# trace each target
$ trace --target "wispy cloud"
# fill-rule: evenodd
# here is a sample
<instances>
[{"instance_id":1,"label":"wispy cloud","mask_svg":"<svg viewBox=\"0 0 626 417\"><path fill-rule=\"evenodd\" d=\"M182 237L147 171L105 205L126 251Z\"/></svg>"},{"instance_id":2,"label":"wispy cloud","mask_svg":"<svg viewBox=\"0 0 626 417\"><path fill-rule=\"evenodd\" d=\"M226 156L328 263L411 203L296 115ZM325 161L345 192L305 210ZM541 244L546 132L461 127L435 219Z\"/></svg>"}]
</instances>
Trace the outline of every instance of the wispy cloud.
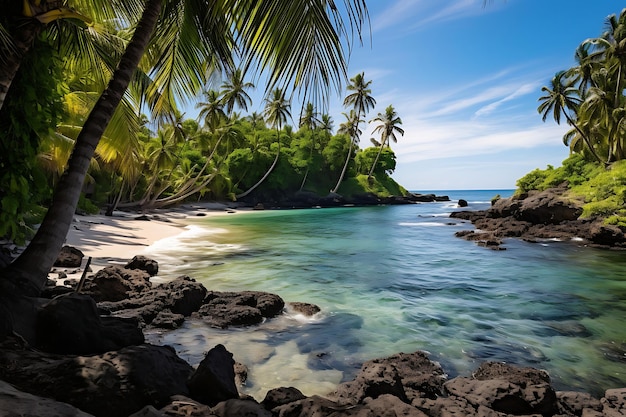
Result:
<instances>
[{"instance_id":1,"label":"wispy cloud","mask_svg":"<svg viewBox=\"0 0 626 417\"><path fill-rule=\"evenodd\" d=\"M394 26L402 27L411 31L419 30L424 27L478 15L495 9L496 8L488 9L480 7L481 0L458 0L443 2L439 1L425 0L412 1L398 0L377 15L376 20L372 23L372 28L374 32Z\"/></svg>"}]
</instances>

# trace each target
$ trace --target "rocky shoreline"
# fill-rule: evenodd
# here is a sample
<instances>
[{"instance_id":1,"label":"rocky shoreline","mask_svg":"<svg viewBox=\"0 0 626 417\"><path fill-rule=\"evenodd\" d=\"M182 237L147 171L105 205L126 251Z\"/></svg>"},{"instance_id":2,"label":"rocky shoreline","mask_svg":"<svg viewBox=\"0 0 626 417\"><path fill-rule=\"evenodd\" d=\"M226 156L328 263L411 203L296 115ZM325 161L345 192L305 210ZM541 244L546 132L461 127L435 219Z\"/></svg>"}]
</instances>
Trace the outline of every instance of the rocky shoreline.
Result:
<instances>
[{"instance_id":1,"label":"rocky shoreline","mask_svg":"<svg viewBox=\"0 0 626 417\"><path fill-rule=\"evenodd\" d=\"M470 221L476 229L457 232L457 237L476 242L480 245L496 250L505 249L502 245L505 238L517 238L532 242L549 239L596 247L615 249L626 249L626 232L618 227L604 224L604 218L580 218L583 210L581 202L566 197L567 186L563 186L540 191L533 191L521 195L496 200L488 210L453 212L450 217Z\"/></svg>"},{"instance_id":2,"label":"rocky shoreline","mask_svg":"<svg viewBox=\"0 0 626 417\"><path fill-rule=\"evenodd\" d=\"M237 387L245 383L246 370L222 344L212 347L196 369L181 359L171 347L146 344L142 331L149 328L174 329L187 320L198 320L209 326L221 328L251 326L284 313L286 305L306 315L316 314L320 309L313 304L284 302L278 295L255 291L231 292L210 291L190 277L183 276L159 285L152 285L150 278L158 273L158 262L137 255L124 266L111 265L88 277L79 293L75 291L78 282L70 279L61 286L51 282L40 301L34 324L28 320L14 320L14 329L2 328L0 351L0 414L10 416L104 416L108 417L149 416L487 416L523 415L562 416L616 416L626 414L626 389L610 389L599 399L586 393L557 391L551 386L548 374L541 370L491 362L484 363L471 375L448 379L444 369L424 352L402 353L364 363L354 379L340 384L325 396L306 396L294 387L278 387L269 391L263 401L240 395ZM64 264L82 263L81 252L66 247Z\"/></svg>"}]
</instances>

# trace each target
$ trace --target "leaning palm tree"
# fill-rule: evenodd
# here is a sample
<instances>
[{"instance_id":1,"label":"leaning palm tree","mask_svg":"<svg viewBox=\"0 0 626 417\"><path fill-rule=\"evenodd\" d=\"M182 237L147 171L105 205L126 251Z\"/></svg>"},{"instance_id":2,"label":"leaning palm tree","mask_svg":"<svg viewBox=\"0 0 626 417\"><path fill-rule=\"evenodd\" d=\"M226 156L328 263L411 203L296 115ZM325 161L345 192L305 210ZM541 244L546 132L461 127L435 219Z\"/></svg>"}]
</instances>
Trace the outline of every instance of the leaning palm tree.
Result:
<instances>
[{"instance_id":1,"label":"leaning palm tree","mask_svg":"<svg viewBox=\"0 0 626 417\"><path fill-rule=\"evenodd\" d=\"M399 133L402 137L404 134L404 130L398 126L402 124L401 118L397 114L392 105L389 105L386 109L384 113L379 113L371 122L379 122L380 124L374 128L373 133L380 132L381 140L378 152L370 170L368 176L369 180L372 176L373 172L381 154L385 146L390 147L390 138L395 143L397 143L396 133Z\"/></svg>"},{"instance_id":2,"label":"leaning palm tree","mask_svg":"<svg viewBox=\"0 0 626 417\"><path fill-rule=\"evenodd\" d=\"M39 295L69 229L93 152L146 52L150 51L143 63L151 68L150 74L156 86L161 86L156 100L149 103L153 112L158 113L164 109L163 103L173 103L176 96L182 99L195 96L206 82L207 69L214 72L225 68L234 69L235 51L245 68L255 67L268 70L269 87L273 88L277 85L292 85L306 91L328 93L330 88L340 89L347 68L341 39L346 34L345 27L353 27L360 35L363 23L367 18L367 9L364 0L344 0L350 25L346 25L342 12L334 4L315 7L298 0L287 0L277 3L271 0L217 0L210 2L195 0L146 0L132 36L107 87L95 105L76 140L73 153L54 193L51 204L42 223L32 241L18 259L2 271L2 283L18 294Z\"/></svg>"},{"instance_id":3,"label":"leaning palm tree","mask_svg":"<svg viewBox=\"0 0 626 417\"><path fill-rule=\"evenodd\" d=\"M574 111L579 107L581 100L577 97L578 93L578 89L573 86L573 81L567 78L565 70L556 73L552 80L550 87L543 86L541 90L546 94L539 98L540 104L537 110L542 114L542 120L545 121L551 112L557 124L560 124L561 119L561 115L564 115L568 123L576 129L585 142L588 149L599 163L603 162L595 150L588 137L580 128L576 122L569 114L569 111Z\"/></svg>"},{"instance_id":4,"label":"leaning palm tree","mask_svg":"<svg viewBox=\"0 0 626 417\"><path fill-rule=\"evenodd\" d=\"M365 117L368 111L374 107L376 103L375 99L370 95L371 91L370 86L372 81L365 81L365 76L363 71L351 79L347 89L353 93L345 97L343 105L347 107L352 106L356 113L357 127L351 131L354 133L359 132L358 125L361 121L361 117ZM345 175L349 162L352 157L352 148L353 144L358 144L360 132L358 135L351 137L350 144L344 165L336 186L331 191L331 193L336 193Z\"/></svg>"},{"instance_id":5,"label":"leaning palm tree","mask_svg":"<svg viewBox=\"0 0 626 417\"><path fill-rule=\"evenodd\" d=\"M246 196L259 186L269 175L273 170L277 163L280 155L281 148L280 131L288 118L291 118L290 109L290 102L285 97L284 90L278 89L273 90L271 97L265 99L266 105L264 112L265 118L270 125L275 128L277 137L277 152L272 164L259 181L243 193L236 195L236 198L242 198Z\"/></svg>"}]
</instances>

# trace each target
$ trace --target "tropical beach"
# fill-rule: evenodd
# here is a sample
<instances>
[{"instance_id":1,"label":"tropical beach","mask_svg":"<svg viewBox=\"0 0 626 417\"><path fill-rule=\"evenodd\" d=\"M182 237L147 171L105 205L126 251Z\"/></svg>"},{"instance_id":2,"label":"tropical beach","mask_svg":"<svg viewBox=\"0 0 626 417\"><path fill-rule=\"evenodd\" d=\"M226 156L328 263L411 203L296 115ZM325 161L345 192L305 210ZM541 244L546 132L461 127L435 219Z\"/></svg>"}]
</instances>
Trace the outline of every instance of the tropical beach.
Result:
<instances>
[{"instance_id":1,"label":"tropical beach","mask_svg":"<svg viewBox=\"0 0 626 417\"><path fill-rule=\"evenodd\" d=\"M626 232L626 13L609 0L589 2L505 2L449 0L442 2L345 2L157 0L27 0L6 4L0 23L0 412L11 417L338 416L613 416L626 414L626 332L623 327Z\"/></svg>"}]
</instances>

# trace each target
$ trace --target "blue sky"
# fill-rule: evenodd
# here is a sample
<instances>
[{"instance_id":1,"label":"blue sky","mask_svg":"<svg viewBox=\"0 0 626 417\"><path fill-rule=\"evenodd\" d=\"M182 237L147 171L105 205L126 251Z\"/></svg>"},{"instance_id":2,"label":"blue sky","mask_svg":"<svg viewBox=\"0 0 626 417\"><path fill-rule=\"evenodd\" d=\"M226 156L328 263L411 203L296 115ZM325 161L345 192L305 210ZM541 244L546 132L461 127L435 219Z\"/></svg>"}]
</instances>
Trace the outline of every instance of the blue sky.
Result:
<instances>
[{"instance_id":1,"label":"blue sky","mask_svg":"<svg viewBox=\"0 0 626 417\"><path fill-rule=\"evenodd\" d=\"M542 86L548 85L555 72L573 67L575 48L587 38L601 36L607 15L619 13L624 6L613 0L492 0L483 8L483 0L371 0L367 2L371 20L371 44L367 33L363 47L355 47L350 58L349 77L364 71L366 79L372 80L371 89L378 106L365 117L369 121L391 104L402 119L405 132L392 147L397 155L397 168L392 177L409 190L494 189L515 188L516 180L533 169L559 165L568 155L568 149L562 143L563 134L569 129L566 124L558 125L551 119L543 122L537 108ZM334 119L336 128L344 121L342 103L344 94L331 99L329 113ZM362 148L370 145L372 125L365 129L361 139ZM262 111L262 100L256 91L252 111ZM297 125L299 106L293 105L292 114Z\"/></svg>"},{"instance_id":2,"label":"blue sky","mask_svg":"<svg viewBox=\"0 0 626 417\"><path fill-rule=\"evenodd\" d=\"M377 101L377 108L368 115L368 121L392 103L402 120L405 133L392 147L397 154L397 168L392 177L410 190L514 188L517 179L535 168L545 168L548 164L559 166L568 155L568 149L562 143L563 134L569 129L566 124L558 125L551 119L543 122L537 108L542 86L548 85L555 72L574 66L574 51L583 40L601 35L607 15L618 14L624 6L613 0L493 0L484 8L482 0L401 0L397 1L368 1L372 30L372 42L354 50L350 64L350 76L365 70L366 79L372 79L372 94ZM360 143L369 145L369 137L365 132Z\"/></svg>"}]
</instances>

